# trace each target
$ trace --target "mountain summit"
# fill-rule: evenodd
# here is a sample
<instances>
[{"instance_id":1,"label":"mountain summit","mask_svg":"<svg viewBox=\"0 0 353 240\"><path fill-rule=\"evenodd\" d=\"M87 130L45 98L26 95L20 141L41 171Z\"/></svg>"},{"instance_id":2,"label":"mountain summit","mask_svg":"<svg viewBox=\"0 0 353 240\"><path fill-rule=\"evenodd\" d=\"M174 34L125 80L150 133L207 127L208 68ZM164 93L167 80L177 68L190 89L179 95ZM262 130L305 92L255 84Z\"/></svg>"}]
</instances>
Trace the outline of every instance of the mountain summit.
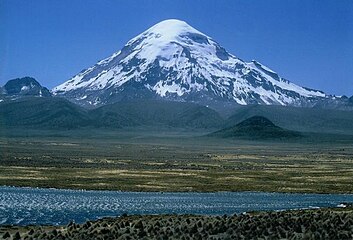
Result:
<instances>
[{"instance_id":1,"label":"mountain summit","mask_svg":"<svg viewBox=\"0 0 353 240\"><path fill-rule=\"evenodd\" d=\"M171 19L160 22L129 41L121 50L91 67L82 71L71 79L53 89L53 94L63 96L81 104L102 105L120 101L142 99L162 99L178 101L192 101L207 105L213 102L224 102L237 103L242 105L253 104L305 106L312 106L328 97L323 92L298 86L281 77L275 72L257 61L245 62L227 51L213 39L180 20Z\"/></svg>"}]
</instances>

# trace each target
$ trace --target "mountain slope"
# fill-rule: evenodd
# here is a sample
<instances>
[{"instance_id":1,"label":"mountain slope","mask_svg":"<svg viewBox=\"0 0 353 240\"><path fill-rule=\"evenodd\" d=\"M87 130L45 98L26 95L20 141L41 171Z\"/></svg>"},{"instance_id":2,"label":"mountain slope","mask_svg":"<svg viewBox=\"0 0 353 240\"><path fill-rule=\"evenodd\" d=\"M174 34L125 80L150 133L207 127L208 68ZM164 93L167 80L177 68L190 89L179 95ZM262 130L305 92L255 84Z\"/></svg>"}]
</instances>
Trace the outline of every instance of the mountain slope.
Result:
<instances>
[{"instance_id":1,"label":"mountain slope","mask_svg":"<svg viewBox=\"0 0 353 240\"><path fill-rule=\"evenodd\" d=\"M349 105L353 105L353 96L351 96L348 100Z\"/></svg>"},{"instance_id":2,"label":"mountain slope","mask_svg":"<svg viewBox=\"0 0 353 240\"><path fill-rule=\"evenodd\" d=\"M96 124L94 125L101 127L121 127L144 126L159 126L166 127L189 128L216 128L221 127L224 123L224 121L217 112L209 108L195 104L178 102L162 101L145 101L141 102L130 102L118 103L104 106L90 111L90 116L95 119Z\"/></svg>"},{"instance_id":3,"label":"mountain slope","mask_svg":"<svg viewBox=\"0 0 353 240\"><path fill-rule=\"evenodd\" d=\"M173 19L161 22L132 39L119 51L89 68L82 71L71 79L53 89L55 95L63 96L73 101L83 104L97 106L122 101L128 101L138 99L163 99L179 101L197 102L204 105L212 104L216 102L228 102L244 105L251 104L309 106L333 98L322 92L298 86L281 77L275 72L258 62L245 62L228 52L214 40L182 21Z\"/></svg>"},{"instance_id":4,"label":"mountain slope","mask_svg":"<svg viewBox=\"0 0 353 240\"><path fill-rule=\"evenodd\" d=\"M3 129L10 127L43 128L74 128L86 126L92 123L86 111L72 103L62 98L50 98L28 97L22 97L21 99L10 101L0 102L0 128Z\"/></svg>"}]
</instances>

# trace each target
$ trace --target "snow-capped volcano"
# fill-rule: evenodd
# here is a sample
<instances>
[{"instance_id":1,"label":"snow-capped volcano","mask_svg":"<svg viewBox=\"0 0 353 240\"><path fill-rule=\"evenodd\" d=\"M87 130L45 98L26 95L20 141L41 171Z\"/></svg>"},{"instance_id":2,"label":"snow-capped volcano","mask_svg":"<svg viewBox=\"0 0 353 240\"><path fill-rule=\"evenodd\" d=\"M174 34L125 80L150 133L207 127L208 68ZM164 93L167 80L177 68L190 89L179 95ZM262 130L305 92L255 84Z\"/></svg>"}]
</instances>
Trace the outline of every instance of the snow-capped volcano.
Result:
<instances>
[{"instance_id":1,"label":"snow-capped volcano","mask_svg":"<svg viewBox=\"0 0 353 240\"><path fill-rule=\"evenodd\" d=\"M319 100L329 97L322 92L298 86L281 77L275 72L255 61L246 62L229 53L220 45L216 41L182 21L173 19L160 22L129 41L121 50L76 75L71 79L53 89L54 95L62 95L72 100L93 105L100 105L125 100L131 100L139 98L157 98L182 101L193 101L205 104L211 101L220 101L233 102L244 105L249 104L270 104L304 106L310 106Z\"/></svg>"}]
</instances>

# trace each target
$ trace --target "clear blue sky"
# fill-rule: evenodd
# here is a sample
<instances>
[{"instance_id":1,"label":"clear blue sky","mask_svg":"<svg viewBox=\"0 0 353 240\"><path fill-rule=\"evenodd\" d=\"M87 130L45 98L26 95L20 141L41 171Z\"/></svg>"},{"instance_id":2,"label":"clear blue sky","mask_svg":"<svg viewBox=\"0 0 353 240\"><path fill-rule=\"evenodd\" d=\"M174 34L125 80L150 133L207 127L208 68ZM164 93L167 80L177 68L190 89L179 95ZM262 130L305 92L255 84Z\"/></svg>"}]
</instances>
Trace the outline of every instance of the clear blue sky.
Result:
<instances>
[{"instance_id":1,"label":"clear blue sky","mask_svg":"<svg viewBox=\"0 0 353 240\"><path fill-rule=\"evenodd\" d=\"M51 88L65 81L82 70L122 48L128 40L161 20L172 18L184 20L197 29L212 37L233 54L247 61L255 59L276 71L282 76L295 83L300 85L322 90L328 93L339 95L345 94L349 96L353 95L353 0L347 0L232 0L142 0L138 1L126 0L56 0L0 0L0 85L13 78L25 76L33 76L44 85Z\"/></svg>"}]
</instances>

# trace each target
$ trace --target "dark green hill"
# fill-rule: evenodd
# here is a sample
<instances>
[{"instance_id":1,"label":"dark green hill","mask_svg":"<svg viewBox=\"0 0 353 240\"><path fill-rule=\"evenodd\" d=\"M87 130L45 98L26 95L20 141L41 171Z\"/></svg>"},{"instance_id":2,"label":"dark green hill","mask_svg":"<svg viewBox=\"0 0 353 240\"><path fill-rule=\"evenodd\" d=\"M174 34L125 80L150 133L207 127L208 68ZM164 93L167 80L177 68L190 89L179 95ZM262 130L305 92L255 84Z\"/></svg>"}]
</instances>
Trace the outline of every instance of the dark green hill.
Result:
<instances>
[{"instance_id":1,"label":"dark green hill","mask_svg":"<svg viewBox=\"0 0 353 240\"><path fill-rule=\"evenodd\" d=\"M274 124L268 119L264 117L260 116L253 116L235 125L210 134L209 136L219 137L226 138L233 138L256 139L285 139L296 138L301 137L301 134L297 132L284 129L279 127Z\"/></svg>"},{"instance_id":2,"label":"dark green hill","mask_svg":"<svg viewBox=\"0 0 353 240\"><path fill-rule=\"evenodd\" d=\"M86 126L92 123L89 116L85 110L66 100L61 98L52 98L30 97L23 97L17 100L1 102L0 105L0 128L13 127L49 128L73 128Z\"/></svg>"},{"instance_id":3,"label":"dark green hill","mask_svg":"<svg viewBox=\"0 0 353 240\"><path fill-rule=\"evenodd\" d=\"M206 107L191 103L164 101L141 101L137 102L132 102L118 103L104 106L90 111L90 115L96 120L94 125L101 127L113 127L136 126L162 126L184 128L182 127L191 128L216 128L223 125L224 121L216 111Z\"/></svg>"},{"instance_id":4,"label":"dark green hill","mask_svg":"<svg viewBox=\"0 0 353 240\"><path fill-rule=\"evenodd\" d=\"M346 111L311 108L302 108L278 106L266 106L254 105L252 106L242 106L235 109L232 115L227 120L226 126L230 127L244 120L253 116L262 116L270 119L276 125L291 130L303 132L331 133L348 134L353 134L353 111Z\"/></svg>"}]
</instances>

